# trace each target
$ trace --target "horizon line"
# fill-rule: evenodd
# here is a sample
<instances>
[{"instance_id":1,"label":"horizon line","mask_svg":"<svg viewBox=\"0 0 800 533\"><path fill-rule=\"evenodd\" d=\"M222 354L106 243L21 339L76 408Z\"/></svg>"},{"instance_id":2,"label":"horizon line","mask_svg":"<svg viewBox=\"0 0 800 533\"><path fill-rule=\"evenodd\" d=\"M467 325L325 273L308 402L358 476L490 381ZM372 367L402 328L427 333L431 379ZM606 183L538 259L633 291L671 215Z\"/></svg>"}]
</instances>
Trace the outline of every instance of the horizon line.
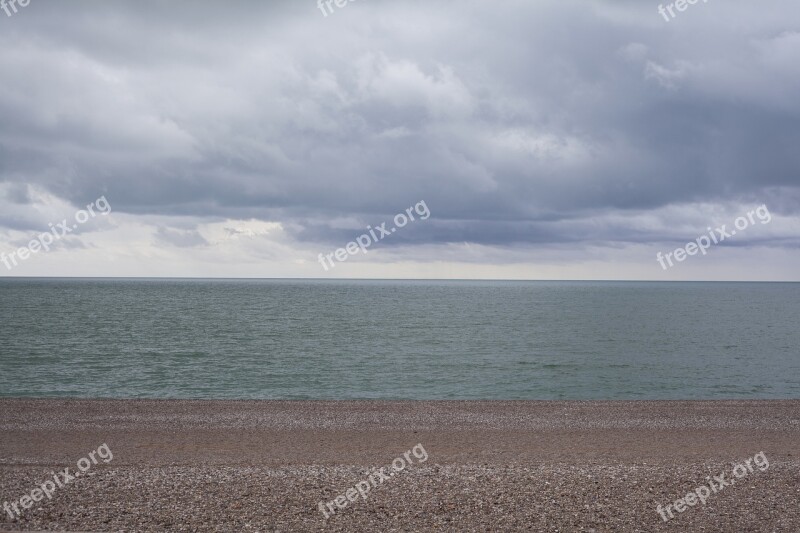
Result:
<instances>
[{"instance_id":1,"label":"horizon line","mask_svg":"<svg viewBox=\"0 0 800 533\"><path fill-rule=\"evenodd\" d=\"M233 281L237 280L248 281L482 281L505 282L608 282L631 283L639 282L654 283L800 283L800 280L699 280L695 279L685 280L624 279L551 279L483 278L348 278L280 277L214 277L192 276L8 276L0 275L0 280L7 279L82 279L133 280L216 280Z\"/></svg>"}]
</instances>

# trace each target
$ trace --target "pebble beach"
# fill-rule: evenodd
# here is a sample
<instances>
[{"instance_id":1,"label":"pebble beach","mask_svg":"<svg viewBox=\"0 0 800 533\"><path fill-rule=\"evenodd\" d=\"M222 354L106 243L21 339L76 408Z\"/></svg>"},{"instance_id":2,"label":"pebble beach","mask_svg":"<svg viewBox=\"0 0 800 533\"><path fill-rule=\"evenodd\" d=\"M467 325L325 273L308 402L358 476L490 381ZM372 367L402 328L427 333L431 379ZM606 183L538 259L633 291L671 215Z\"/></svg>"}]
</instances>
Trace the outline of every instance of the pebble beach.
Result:
<instances>
[{"instance_id":1,"label":"pebble beach","mask_svg":"<svg viewBox=\"0 0 800 533\"><path fill-rule=\"evenodd\" d=\"M5 502L17 501L67 466L76 471L76 461L105 443L113 453L113 460L97 463L81 477L11 517L7 511L0 516L0 531L646 531L799 531L800 520L800 401L239 401L4 399L0 401L0 498ZM330 513L319 509L417 445L425 447L425 462L411 455L406 468ZM678 500L723 471L736 482L678 513L665 522L656 510ZM739 480L730 474L732 467L761 452L769 461L768 469L753 469Z\"/></svg>"}]
</instances>

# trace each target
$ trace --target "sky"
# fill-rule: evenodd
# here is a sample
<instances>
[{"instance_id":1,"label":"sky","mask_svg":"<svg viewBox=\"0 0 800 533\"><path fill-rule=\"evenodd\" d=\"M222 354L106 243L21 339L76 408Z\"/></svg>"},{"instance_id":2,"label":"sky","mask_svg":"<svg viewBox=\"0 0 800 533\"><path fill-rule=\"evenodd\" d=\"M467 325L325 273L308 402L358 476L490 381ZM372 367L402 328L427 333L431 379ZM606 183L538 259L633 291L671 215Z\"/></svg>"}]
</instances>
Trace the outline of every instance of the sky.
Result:
<instances>
[{"instance_id":1,"label":"sky","mask_svg":"<svg viewBox=\"0 0 800 533\"><path fill-rule=\"evenodd\" d=\"M0 276L36 276L715 280L800 281L800 4L795 0L702 0L680 12L669 3L646 0L356 1L321 6L314 0L272 0L265 2L33 0L0 15L0 252ZM359 238L370 243L352 254L345 249Z\"/></svg>"}]
</instances>

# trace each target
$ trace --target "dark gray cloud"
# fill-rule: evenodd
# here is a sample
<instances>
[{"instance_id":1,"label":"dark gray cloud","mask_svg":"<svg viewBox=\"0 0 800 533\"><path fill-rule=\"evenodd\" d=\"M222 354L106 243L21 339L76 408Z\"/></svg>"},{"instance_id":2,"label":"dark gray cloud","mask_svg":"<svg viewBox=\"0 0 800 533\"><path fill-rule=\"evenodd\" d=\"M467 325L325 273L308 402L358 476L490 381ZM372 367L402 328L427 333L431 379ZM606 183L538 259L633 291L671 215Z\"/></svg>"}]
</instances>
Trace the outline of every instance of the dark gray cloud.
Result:
<instances>
[{"instance_id":1,"label":"dark gray cloud","mask_svg":"<svg viewBox=\"0 0 800 533\"><path fill-rule=\"evenodd\" d=\"M28 201L23 185L32 184L78 206L105 194L118 214L281 221L291 239L339 246L367 224L378 223L424 198L435 216L399 234L386 246L467 242L503 246L567 243L643 244L684 240L692 224L669 224L662 215L694 205L768 205L775 214L795 218L800 208L800 61L800 4L787 0L775 0L766 5L743 0L695 5L669 23L659 17L656 2L552 0L528 2L356 0L324 18L313 0L274 2L108 2L35 0L15 16L0 20L0 178L14 203ZM191 248L207 243L193 228L159 228L156 237L166 245ZM8 210L0 215L1 226L16 229L37 226L21 212ZM797 247L797 235L762 235L762 245ZM648 213L661 217L660 223L641 224ZM713 222L710 215L692 220L701 226Z\"/></svg>"}]
</instances>

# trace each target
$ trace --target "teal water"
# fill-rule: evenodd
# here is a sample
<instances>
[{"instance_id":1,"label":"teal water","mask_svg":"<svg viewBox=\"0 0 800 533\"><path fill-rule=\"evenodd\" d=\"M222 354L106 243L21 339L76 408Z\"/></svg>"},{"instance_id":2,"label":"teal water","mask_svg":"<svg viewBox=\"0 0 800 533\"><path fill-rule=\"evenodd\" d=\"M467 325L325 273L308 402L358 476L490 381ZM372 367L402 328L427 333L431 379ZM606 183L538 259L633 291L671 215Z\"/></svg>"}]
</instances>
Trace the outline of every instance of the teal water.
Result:
<instances>
[{"instance_id":1,"label":"teal water","mask_svg":"<svg viewBox=\"0 0 800 533\"><path fill-rule=\"evenodd\" d=\"M754 283L545 282L217 280L0 279L0 396L317 399L665 399L800 398L800 284Z\"/></svg>"}]
</instances>

